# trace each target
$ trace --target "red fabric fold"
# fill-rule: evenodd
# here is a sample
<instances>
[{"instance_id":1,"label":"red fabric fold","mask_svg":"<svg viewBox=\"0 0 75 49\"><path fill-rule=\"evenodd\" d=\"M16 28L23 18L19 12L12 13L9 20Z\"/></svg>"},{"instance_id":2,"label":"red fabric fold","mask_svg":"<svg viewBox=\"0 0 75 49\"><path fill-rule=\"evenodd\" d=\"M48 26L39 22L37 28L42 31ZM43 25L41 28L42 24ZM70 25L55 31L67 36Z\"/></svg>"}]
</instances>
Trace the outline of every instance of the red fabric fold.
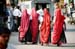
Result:
<instances>
[{"instance_id":1,"label":"red fabric fold","mask_svg":"<svg viewBox=\"0 0 75 49\"><path fill-rule=\"evenodd\" d=\"M38 19L39 13L38 15L35 8L32 8L32 14L31 12L32 16L31 14L32 18L31 24L30 28L31 27L32 38L32 42L36 42L36 39L39 27L38 24Z\"/></svg>"},{"instance_id":2,"label":"red fabric fold","mask_svg":"<svg viewBox=\"0 0 75 49\"><path fill-rule=\"evenodd\" d=\"M29 25L30 20L29 22L29 16L26 9L22 12L21 20L20 29L19 30L20 34L20 38L26 37L25 36L25 35L27 32Z\"/></svg>"},{"instance_id":3,"label":"red fabric fold","mask_svg":"<svg viewBox=\"0 0 75 49\"><path fill-rule=\"evenodd\" d=\"M53 44L55 44L59 41L61 33L62 33L63 25L65 17L61 14L61 9L59 8L55 10L55 18L56 16L55 22L53 28L53 30L51 40Z\"/></svg>"},{"instance_id":4,"label":"red fabric fold","mask_svg":"<svg viewBox=\"0 0 75 49\"><path fill-rule=\"evenodd\" d=\"M43 22L40 29L40 40L43 44L44 43L48 42L48 40L50 32L50 17L51 17L47 9L45 7L44 12Z\"/></svg>"}]
</instances>

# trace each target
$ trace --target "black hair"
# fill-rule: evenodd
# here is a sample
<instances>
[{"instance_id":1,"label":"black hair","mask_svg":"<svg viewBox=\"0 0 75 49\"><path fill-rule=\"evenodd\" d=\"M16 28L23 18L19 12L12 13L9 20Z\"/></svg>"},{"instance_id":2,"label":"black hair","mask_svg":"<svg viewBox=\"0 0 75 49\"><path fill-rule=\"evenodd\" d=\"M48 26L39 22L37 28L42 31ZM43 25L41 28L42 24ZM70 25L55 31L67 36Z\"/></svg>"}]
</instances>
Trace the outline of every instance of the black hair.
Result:
<instances>
[{"instance_id":1,"label":"black hair","mask_svg":"<svg viewBox=\"0 0 75 49\"><path fill-rule=\"evenodd\" d=\"M17 5L16 8L20 9L19 5L18 7Z\"/></svg>"},{"instance_id":2,"label":"black hair","mask_svg":"<svg viewBox=\"0 0 75 49\"><path fill-rule=\"evenodd\" d=\"M5 34L11 34L11 32L7 27L1 26L0 27L0 35Z\"/></svg>"}]
</instances>

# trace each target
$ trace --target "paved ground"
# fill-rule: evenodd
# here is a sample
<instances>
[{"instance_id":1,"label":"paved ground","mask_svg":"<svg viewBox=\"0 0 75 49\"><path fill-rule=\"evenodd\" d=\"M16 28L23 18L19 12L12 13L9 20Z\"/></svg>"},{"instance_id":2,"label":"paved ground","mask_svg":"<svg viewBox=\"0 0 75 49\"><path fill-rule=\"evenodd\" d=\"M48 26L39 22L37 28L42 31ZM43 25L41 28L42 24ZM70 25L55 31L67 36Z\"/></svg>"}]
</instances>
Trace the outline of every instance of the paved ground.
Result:
<instances>
[{"instance_id":1,"label":"paved ground","mask_svg":"<svg viewBox=\"0 0 75 49\"><path fill-rule=\"evenodd\" d=\"M75 43L75 32L65 32L67 41L67 43ZM9 43L17 45L21 45L21 44L18 40L18 32L13 33L15 32L13 32L11 38L10 37L10 42Z\"/></svg>"},{"instance_id":2,"label":"paved ground","mask_svg":"<svg viewBox=\"0 0 75 49\"><path fill-rule=\"evenodd\" d=\"M67 29L65 33L67 40L68 43L75 43L75 36L74 38L75 34L75 25L73 25L67 24L66 27L67 25ZM16 45L20 45L21 44L18 40L18 37L19 33L17 32L12 32L10 40L11 41L8 43L12 43Z\"/></svg>"},{"instance_id":3,"label":"paved ground","mask_svg":"<svg viewBox=\"0 0 75 49\"><path fill-rule=\"evenodd\" d=\"M65 46L61 47L51 46L45 46L33 45L34 46L30 45L21 45L16 47L18 48L16 49L75 49L75 47L63 47Z\"/></svg>"},{"instance_id":4,"label":"paved ground","mask_svg":"<svg viewBox=\"0 0 75 49\"><path fill-rule=\"evenodd\" d=\"M18 32L12 32L10 39L9 44L13 44L14 45L16 49L75 49L75 25L73 25L67 24L67 29L65 33L67 41L67 44L64 44L60 47L55 46L50 44L49 46L42 46L38 44L39 45L27 45L23 44L18 41L18 34L19 36Z\"/></svg>"}]
</instances>

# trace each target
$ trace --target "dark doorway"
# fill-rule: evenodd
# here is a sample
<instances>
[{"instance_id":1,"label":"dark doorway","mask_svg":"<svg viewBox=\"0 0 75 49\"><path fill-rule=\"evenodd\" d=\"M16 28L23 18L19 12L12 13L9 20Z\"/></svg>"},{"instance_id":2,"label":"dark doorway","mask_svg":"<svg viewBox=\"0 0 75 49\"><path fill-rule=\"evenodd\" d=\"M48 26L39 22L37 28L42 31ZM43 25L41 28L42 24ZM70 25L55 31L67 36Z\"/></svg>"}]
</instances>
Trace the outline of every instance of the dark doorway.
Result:
<instances>
[{"instance_id":1,"label":"dark doorway","mask_svg":"<svg viewBox=\"0 0 75 49\"><path fill-rule=\"evenodd\" d=\"M46 8L47 3L36 3L36 10L39 10L41 7L42 9Z\"/></svg>"},{"instance_id":2,"label":"dark doorway","mask_svg":"<svg viewBox=\"0 0 75 49\"><path fill-rule=\"evenodd\" d=\"M40 4L42 5L42 9L46 8L46 4Z\"/></svg>"}]
</instances>

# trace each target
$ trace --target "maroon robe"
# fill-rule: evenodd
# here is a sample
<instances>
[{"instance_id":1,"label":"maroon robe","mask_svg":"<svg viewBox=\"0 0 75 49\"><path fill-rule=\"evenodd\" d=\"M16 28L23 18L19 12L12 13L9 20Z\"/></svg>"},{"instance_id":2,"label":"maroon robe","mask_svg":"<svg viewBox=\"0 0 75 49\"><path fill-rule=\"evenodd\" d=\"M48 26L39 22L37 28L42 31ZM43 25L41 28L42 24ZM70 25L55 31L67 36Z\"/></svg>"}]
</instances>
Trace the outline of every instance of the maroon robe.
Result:
<instances>
[{"instance_id":1,"label":"maroon robe","mask_svg":"<svg viewBox=\"0 0 75 49\"><path fill-rule=\"evenodd\" d=\"M32 42L36 42L36 39L39 27L38 23L38 19L39 13L38 15L35 8L32 8L32 14L31 12L32 16L31 14L32 18L31 24L30 28L31 27L32 38Z\"/></svg>"},{"instance_id":2,"label":"maroon robe","mask_svg":"<svg viewBox=\"0 0 75 49\"><path fill-rule=\"evenodd\" d=\"M29 16L26 9L22 12L21 20L20 29L19 28L20 35L20 39L24 38L26 33L27 33L28 28L29 26L29 22L30 22L29 20Z\"/></svg>"},{"instance_id":3,"label":"maroon robe","mask_svg":"<svg viewBox=\"0 0 75 49\"><path fill-rule=\"evenodd\" d=\"M48 43L48 40L50 32L50 17L51 17L49 13L45 7L44 12L43 22L40 29L40 39L41 43Z\"/></svg>"},{"instance_id":4,"label":"maroon robe","mask_svg":"<svg viewBox=\"0 0 75 49\"><path fill-rule=\"evenodd\" d=\"M0 45L0 49L5 49L7 48L3 45Z\"/></svg>"},{"instance_id":5,"label":"maroon robe","mask_svg":"<svg viewBox=\"0 0 75 49\"><path fill-rule=\"evenodd\" d=\"M62 9L59 8L55 9L55 13L54 11L55 16L53 16L57 18L55 18L55 22L53 28L52 37L51 35L51 40L53 44L57 44L60 39L60 36L62 32L64 20L66 18L61 14L61 10Z\"/></svg>"}]
</instances>

